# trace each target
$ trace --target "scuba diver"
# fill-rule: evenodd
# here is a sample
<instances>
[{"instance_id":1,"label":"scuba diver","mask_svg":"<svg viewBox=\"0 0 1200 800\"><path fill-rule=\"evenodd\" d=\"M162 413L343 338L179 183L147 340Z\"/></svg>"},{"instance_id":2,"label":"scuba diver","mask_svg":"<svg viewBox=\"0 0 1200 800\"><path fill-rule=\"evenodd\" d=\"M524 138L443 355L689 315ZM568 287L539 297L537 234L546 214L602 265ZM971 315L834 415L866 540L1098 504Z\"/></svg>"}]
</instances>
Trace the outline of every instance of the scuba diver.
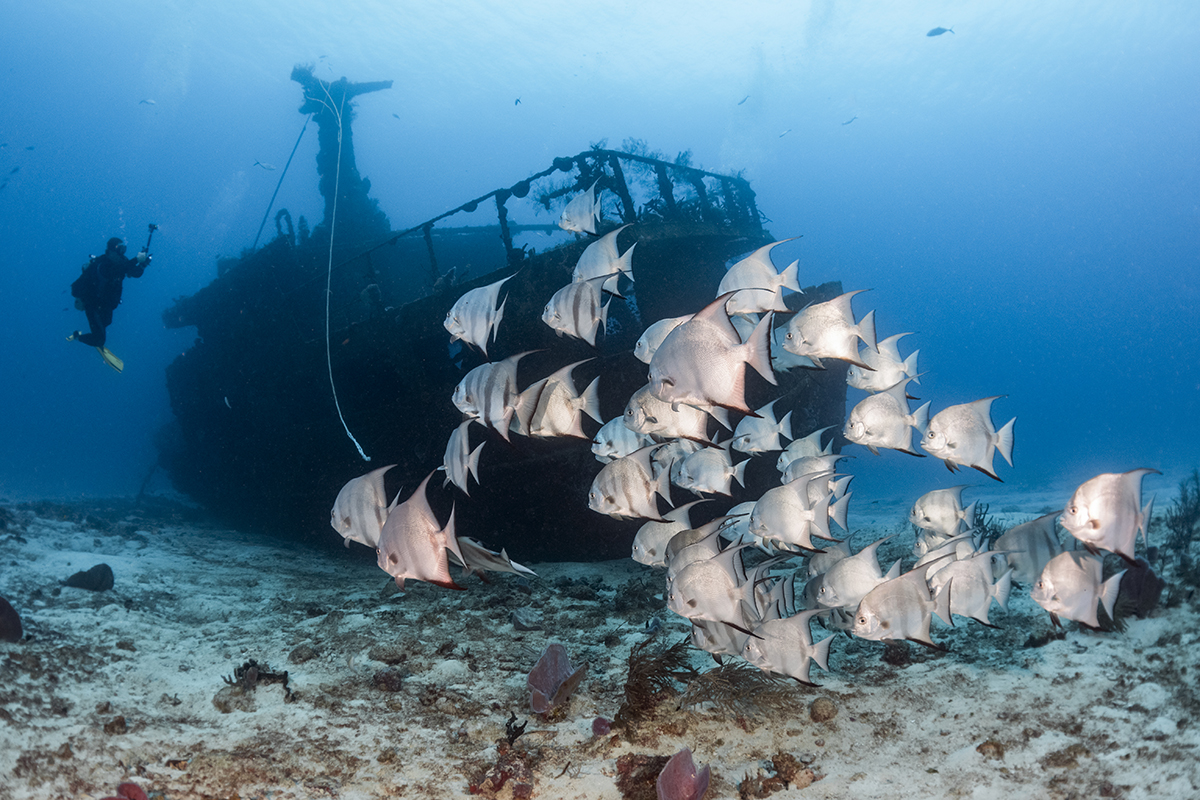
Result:
<instances>
[{"instance_id":1,"label":"scuba diver","mask_svg":"<svg viewBox=\"0 0 1200 800\"><path fill-rule=\"evenodd\" d=\"M126 277L140 278L151 261L148 252L150 240L157 225L150 224L150 235L145 246L133 260L125 257L126 247L120 238L114 237L108 240L105 253L91 258L79 277L71 285L71 293L75 298L76 307L85 312L91 331L86 334L78 330L66 337L68 341L77 341L96 348L107 364L118 372L123 371L123 362L105 347L106 327L111 324L113 312L121 301L123 281Z\"/></svg>"}]
</instances>

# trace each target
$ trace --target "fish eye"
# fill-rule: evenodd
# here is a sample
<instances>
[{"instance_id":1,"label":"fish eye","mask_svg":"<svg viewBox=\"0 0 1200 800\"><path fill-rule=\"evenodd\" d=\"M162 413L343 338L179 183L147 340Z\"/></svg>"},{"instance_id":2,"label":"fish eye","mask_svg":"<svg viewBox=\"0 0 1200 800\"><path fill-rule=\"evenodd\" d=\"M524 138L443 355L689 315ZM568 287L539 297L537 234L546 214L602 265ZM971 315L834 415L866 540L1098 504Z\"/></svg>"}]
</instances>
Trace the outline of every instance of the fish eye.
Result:
<instances>
[{"instance_id":1,"label":"fish eye","mask_svg":"<svg viewBox=\"0 0 1200 800\"><path fill-rule=\"evenodd\" d=\"M866 617L864 616L859 616L857 621L859 625L865 626L867 623Z\"/></svg>"}]
</instances>

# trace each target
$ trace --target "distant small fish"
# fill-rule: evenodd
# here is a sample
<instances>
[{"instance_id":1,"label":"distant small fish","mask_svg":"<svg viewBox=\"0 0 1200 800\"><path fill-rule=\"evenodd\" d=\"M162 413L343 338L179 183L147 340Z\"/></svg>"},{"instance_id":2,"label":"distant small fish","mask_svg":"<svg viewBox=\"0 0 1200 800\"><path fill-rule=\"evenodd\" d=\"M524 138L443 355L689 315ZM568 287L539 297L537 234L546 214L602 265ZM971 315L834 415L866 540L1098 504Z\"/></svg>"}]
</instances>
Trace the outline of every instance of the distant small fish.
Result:
<instances>
[{"instance_id":1,"label":"distant small fish","mask_svg":"<svg viewBox=\"0 0 1200 800\"><path fill-rule=\"evenodd\" d=\"M988 617L988 611L993 599L1002 609L1006 609L1014 571L1010 568L997 580L993 581L991 561L993 553L983 552L965 559L952 561L930 576L929 583L931 590L936 593L947 589L950 593L950 609L952 614L974 619L985 625L993 626Z\"/></svg>"},{"instance_id":2,"label":"distant small fish","mask_svg":"<svg viewBox=\"0 0 1200 800\"><path fill-rule=\"evenodd\" d=\"M578 392L571 375L574 368L584 362L580 361L563 367L546 379L545 387L540 393L531 418L529 435L539 438L546 438L558 436L569 436L579 438L589 438L582 432L582 415L587 414L599 423L603 421L599 413L598 375L582 393Z\"/></svg>"},{"instance_id":3,"label":"distant small fish","mask_svg":"<svg viewBox=\"0 0 1200 800\"><path fill-rule=\"evenodd\" d=\"M9 175L17 173L20 169L20 166L16 166L10 171Z\"/></svg>"},{"instance_id":4,"label":"distant small fish","mask_svg":"<svg viewBox=\"0 0 1200 800\"><path fill-rule=\"evenodd\" d=\"M273 171L276 169L273 165L256 160L254 163L255 166L258 166L268 171Z\"/></svg>"},{"instance_id":5,"label":"distant small fish","mask_svg":"<svg viewBox=\"0 0 1200 800\"><path fill-rule=\"evenodd\" d=\"M927 33L927 37L934 37L942 35L946 33L954 33L953 28L935 27Z\"/></svg>"},{"instance_id":6,"label":"distant small fish","mask_svg":"<svg viewBox=\"0 0 1200 800\"><path fill-rule=\"evenodd\" d=\"M877 351L864 346L859 351L859 358L866 368L851 363L847 372L847 384L855 388L874 393L883 391L903 379L910 378L918 384L917 357L919 351L915 351L903 360L900 356L897 343L899 339L910 334L900 333L877 342Z\"/></svg>"},{"instance_id":7,"label":"distant small fish","mask_svg":"<svg viewBox=\"0 0 1200 800\"><path fill-rule=\"evenodd\" d=\"M139 101L139 104L156 105L156 101L152 99L146 98L148 99L143 99Z\"/></svg>"},{"instance_id":8,"label":"distant small fish","mask_svg":"<svg viewBox=\"0 0 1200 800\"><path fill-rule=\"evenodd\" d=\"M0 143L0 149L2 149L8 147L8 143L6 142L2 143Z\"/></svg>"},{"instance_id":9,"label":"distant small fish","mask_svg":"<svg viewBox=\"0 0 1200 800\"><path fill-rule=\"evenodd\" d=\"M935 614L948 624L952 624L950 606L950 592L944 590L932 597L926 581L928 563L897 578L883 582L870 591L859 604L851 633L863 639L890 641L908 639L934 649L943 649L932 641L929 633L931 618Z\"/></svg>"},{"instance_id":10,"label":"distant small fish","mask_svg":"<svg viewBox=\"0 0 1200 800\"><path fill-rule=\"evenodd\" d=\"M392 116L397 119L401 119L401 118L398 114L394 113L393 112Z\"/></svg>"},{"instance_id":11,"label":"distant small fish","mask_svg":"<svg viewBox=\"0 0 1200 800\"><path fill-rule=\"evenodd\" d=\"M746 95L742 100L737 103L738 107L739 106L745 103L750 97L750 95Z\"/></svg>"},{"instance_id":12,"label":"distant small fish","mask_svg":"<svg viewBox=\"0 0 1200 800\"><path fill-rule=\"evenodd\" d=\"M469 537L458 537L457 542L462 558L460 565L464 570L464 577L485 571L500 572L507 572L519 575L527 575L536 577L536 573L521 564L511 561L504 549L497 553L484 547L479 541Z\"/></svg>"},{"instance_id":13,"label":"distant small fish","mask_svg":"<svg viewBox=\"0 0 1200 800\"><path fill-rule=\"evenodd\" d=\"M647 436L655 435L660 438L685 438L702 442L708 442L706 413L698 408L682 403L676 411L670 403L659 400L653 395L648 384L635 391L624 409L624 425L633 432Z\"/></svg>"},{"instance_id":14,"label":"distant small fish","mask_svg":"<svg viewBox=\"0 0 1200 800\"><path fill-rule=\"evenodd\" d=\"M1094 554L1101 549L1116 553L1133 564L1137 533L1141 531L1144 542L1147 527L1151 518L1153 498L1143 508L1140 501L1142 479L1149 474L1161 474L1157 469L1141 468L1120 474L1110 473L1101 474L1089 480L1076 489L1067 505L1061 518L1062 526Z\"/></svg>"},{"instance_id":15,"label":"distant small fish","mask_svg":"<svg viewBox=\"0 0 1200 800\"><path fill-rule=\"evenodd\" d=\"M430 506L425 493L432 471L421 483L409 499L391 509L381 530L376 550L378 566L394 578L398 588L403 591L407 579L425 581L449 589L461 589L450 576L448 554L452 554L458 563L466 565L468 561L460 550L455 533L455 516L453 506L448 521L444 527L439 524Z\"/></svg>"},{"instance_id":16,"label":"distant small fish","mask_svg":"<svg viewBox=\"0 0 1200 800\"><path fill-rule=\"evenodd\" d=\"M35 148L35 146L26 146L24 149L27 151L33 151Z\"/></svg>"},{"instance_id":17,"label":"distant small fish","mask_svg":"<svg viewBox=\"0 0 1200 800\"><path fill-rule=\"evenodd\" d=\"M469 448L469 425L476 420L467 418L450 434L445 451L442 467L446 474L443 486L452 482L469 497L468 479L471 475L479 483L479 458L485 443L480 443L473 452Z\"/></svg>"},{"instance_id":18,"label":"distant small fish","mask_svg":"<svg viewBox=\"0 0 1200 800\"><path fill-rule=\"evenodd\" d=\"M816 558L826 556L837 559L821 574L815 576L813 599L817 605L826 608L847 608L851 611L856 609L863 598L877 586L886 581L900 576L900 560L895 561L886 575L881 569L877 559L878 546L893 537L889 536L878 540L852 556L848 555L849 547L835 551L831 554L822 554Z\"/></svg>"},{"instance_id":19,"label":"distant small fish","mask_svg":"<svg viewBox=\"0 0 1200 800\"><path fill-rule=\"evenodd\" d=\"M346 483L339 492L331 511L331 525L336 532L344 537L346 548L352 540L373 548L377 547L382 529L394 505L387 501L383 475L396 465L390 465L379 468Z\"/></svg>"},{"instance_id":20,"label":"distant small fish","mask_svg":"<svg viewBox=\"0 0 1200 800\"><path fill-rule=\"evenodd\" d=\"M583 233L596 234L596 227L600 214L600 208L596 198L596 180L588 190L572 199L562 211L558 224L563 230Z\"/></svg>"},{"instance_id":21,"label":"distant small fish","mask_svg":"<svg viewBox=\"0 0 1200 800\"><path fill-rule=\"evenodd\" d=\"M762 246L730 267L720 282L717 293L736 292L725 305L728 313L744 315L772 310L782 312L789 311L783 299L783 289L795 292L802 292L798 280L798 259L794 261L781 272L774 266L770 253L777 245L794 240L794 237Z\"/></svg>"},{"instance_id":22,"label":"distant small fish","mask_svg":"<svg viewBox=\"0 0 1200 800\"><path fill-rule=\"evenodd\" d=\"M939 489L928 492L918 498L910 510L909 519L910 523L943 539L949 537L958 535L964 528L970 528L974 523L976 507L974 503L964 509L961 503L962 489L969 488L966 484L945 489Z\"/></svg>"},{"instance_id":23,"label":"distant small fish","mask_svg":"<svg viewBox=\"0 0 1200 800\"><path fill-rule=\"evenodd\" d=\"M736 466L732 464L729 451L721 446L701 449L687 456L682 462L677 477L672 481L681 488L696 494L708 493L719 494L727 496L731 495L731 487L734 480L744 486L747 461L742 461Z\"/></svg>"},{"instance_id":24,"label":"distant small fish","mask_svg":"<svg viewBox=\"0 0 1200 800\"><path fill-rule=\"evenodd\" d=\"M623 416L618 416L603 425L593 439L592 452L601 463L606 463L629 454L653 442L648 437L630 430L625 424Z\"/></svg>"},{"instance_id":25,"label":"distant small fish","mask_svg":"<svg viewBox=\"0 0 1200 800\"><path fill-rule=\"evenodd\" d=\"M939 412L929 421L921 446L930 454L943 460L950 472L965 466L972 467L1000 482L993 468L994 453L998 452L1012 466L1013 431L1014 417L997 432L991 420L990 411L994 396L970 403L951 406Z\"/></svg>"},{"instance_id":26,"label":"distant small fish","mask_svg":"<svg viewBox=\"0 0 1200 800\"><path fill-rule=\"evenodd\" d=\"M451 335L451 342L461 339L481 350L486 358L489 338L494 342L498 331L498 327L503 318L507 298L497 306L501 288L513 275L488 285L476 288L463 293L447 313L443 325Z\"/></svg>"},{"instance_id":27,"label":"distant small fish","mask_svg":"<svg viewBox=\"0 0 1200 800\"><path fill-rule=\"evenodd\" d=\"M790 128L780 133L778 138L782 138L792 131Z\"/></svg>"},{"instance_id":28,"label":"distant small fish","mask_svg":"<svg viewBox=\"0 0 1200 800\"><path fill-rule=\"evenodd\" d=\"M773 314L769 313L760 321L751 337L743 342L730 321L725 305L731 295L723 294L669 334L655 353L649 364L650 385L655 396L678 410L680 403L702 408L716 405L752 414L744 398L744 364L753 369L771 384L778 384L770 365L770 336Z\"/></svg>"},{"instance_id":29,"label":"distant small fish","mask_svg":"<svg viewBox=\"0 0 1200 800\"><path fill-rule=\"evenodd\" d=\"M922 432L928 423L930 402L927 402L914 412L910 412L907 399L906 386L913 379L905 378L884 391L868 396L853 408L845 424L843 432L848 441L864 446L875 455L879 455L879 448L893 449L913 456L924 457L912 449L910 426Z\"/></svg>"},{"instance_id":30,"label":"distant small fish","mask_svg":"<svg viewBox=\"0 0 1200 800\"><path fill-rule=\"evenodd\" d=\"M636 358L644 363L649 364L655 352L672 330L691 318L691 314L683 316L661 319L648 326L637 342L633 351Z\"/></svg>"},{"instance_id":31,"label":"distant small fish","mask_svg":"<svg viewBox=\"0 0 1200 800\"><path fill-rule=\"evenodd\" d=\"M521 103L521 98L517 97L514 102L514 105L520 105Z\"/></svg>"},{"instance_id":32,"label":"distant small fish","mask_svg":"<svg viewBox=\"0 0 1200 800\"><path fill-rule=\"evenodd\" d=\"M1031 598L1051 614L1052 621L1059 626L1059 616L1096 628L1100 627L1097 610L1098 605L1102 605L1111 620L1124 570L1113 575L1107 580L1102 580L1103 566L1100 558L1081 551L1063 551L1051 559L1043 570L1031 593Z\"/></svg>"},{"instance_id":33,"label":"distant small fish","mask_svg":"<svg viewBox=\"0 0 1200 800\"><path fill-rule=\"evenodd\" d=\"M605 281L603 288L610 293L617 294L619 285L619 273L624 273L629 281L633 281L632 257L636 242L627 249L623 255L618 251L618 235L630 224L625 224L606 234L590 244L582 253L572 273L572 280L576 282L584 281L601 276L611 276L610 280Z\"/></svg>"},{"instance_id":34,"label":"distant small fish","mask_svg":"<svg viewBox=\"0 0 1200 800\"><path fill-rule=\"evenodd\" d=\"M609 301L605 301L601 287L609 278L605 275L585 281L569 283L558 291L545 306L541 317L544 322L559 335L565 335L585 341L590 345L595 346L598 332L605 329Z\"/></svg>"},{"instance_id":35,"label":"distant small fish","mask_svg":"<svg viewBox=\"0 0 1200 800\"><path fill-rule=\"evenodd\" d=\"M651 447L647 447L605 465L594 479L589 492L589 508L599 513L620 518L644 518L663 522L667 521L658 510L655 494L669 499L669 474L661 473L655 479L650 459Z\"/></svg>"},{"instance_id":36,"label":"distant small fish","mask_svg":"<svg viewBox=\"0 0 1200 800\"><path fill-rule=\"evenodd\" d=\"M510 424L517 410L516 403L520 394L516 388L517 362L529 352L525 351L495 363L486 363L471 370L455 388L452 399L456 407L468 417L479 418L481 422L493 428L507 441Z\"/></svg>"},{"instance_id":37,"label":"distant small fish","mask_svg":"<svg viewBox=\"0 0 1200 800\"><path fill-rule=\"evenodd\" d=\"M232 407L229 401L227 396L225 397L224 398L224 403L226 407L232 410Z\"/></svg>"},{"instance_id":38,"label":"distant small fish","mask_svg":"<svg viewBox=\"0 0 1200 800\"><path fill-rule=\"evenodd\" d=\"M791 462L801 458L828 455L832 453L833 440L823 447L820 443L821 436L825 431L830 430L833 426L828 426L812 432L790 443L783 451L777 460L777 469L782 473L787 469Z\"/></svg>"},{"instance_id":39,"label":"distant small fish","mask_svg":"<svg viewBox=\"0 0 1200 800\"><path fill-rule=\"evenodd\" d=\"M689 516L690 508L706 500L696 500L672 510L664 515L666 522L648 521L639 528L632 545L632 558L639 563L654 567L666 567L667 544L674 535L692 528Z\"/></svg>"},{"instance_id":40,"label":"distant small fish","mask_svg":"<svg viewBox=\"0 0 1200 800\"><path fill-rule=\"evenodd\" d=\"M874 311L870 312L856 325L851 305L851 299L863 290L855 290L825 302L812 304L806 307L788 322L782 348L795 355L809 357L818 368L823 368L821 358L835 358L870 369L868 365L859 361L858 344L860 340L870 348L877 351L874 317Z\"/></svg>"},{"instance_id":41,"label":"distant small fish","mask_svg":"<svg viewBox=\"0 0 1200 800\"><path fill-rule=\"evenodd\" d=\"M823 670L828 670L827 659L832 637L827 637L814 645L809 624L812 617L826 612L822 609L812 609L788 618L768 620L757 627L754 632L754 637L748 637L742 653L746 660L764 670L791 677L804 684L813 685L809 678L810 664L815 663Z\"/></svg>"},{"instance_id":42,"label":"distant small fish","mask_svg":"<svg viewBox=\"0 0 1200 800\"><path fill-rule=\"evenodd\" d=\"M777 420L773 409L777 399L755 411L756 416L746 416L738 424L732 440L732 449L751 454L755 454L782 449L780 437L792 439L791 411L786 412L782 419Z\"/></svg>"},{"instance_id":43,"label":"distant small fish","mask_svg":"<svg viewBox=\"0 0 1200 800\"><path fill-rule=\"evenodd\" d=\"M1013 578L1028 584L1035 583L1048 562L1063 551L1055 530L1055 520L1061 513L1056 511L1042 516L1034 520L1015 526L997 539L994 544L995 551L1005 553L1008 564L1014 571Z\"/></svg>"},{"instance_id":44,"label":"distant small fish","mask_svg":"<svg viewBox=\"0 0 1200 800\"><path fill-rule=\"evenodd\" d=\"M858 117L856 115L849 120L842 123L841 123L843 126L848 125L855 121Z\"/></svg>"}]
</instances>

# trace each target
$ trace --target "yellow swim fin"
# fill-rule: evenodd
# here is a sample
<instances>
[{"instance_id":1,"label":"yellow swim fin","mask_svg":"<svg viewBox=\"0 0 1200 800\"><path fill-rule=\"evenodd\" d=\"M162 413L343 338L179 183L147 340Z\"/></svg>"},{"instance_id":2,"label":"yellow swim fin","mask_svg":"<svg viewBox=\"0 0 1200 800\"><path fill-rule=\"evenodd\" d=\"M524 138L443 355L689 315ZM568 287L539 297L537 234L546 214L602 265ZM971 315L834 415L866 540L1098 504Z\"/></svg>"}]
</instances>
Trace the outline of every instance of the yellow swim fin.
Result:
<instances>
[{"instance_id":1,"label":"yellow swim fin","mask_svg":"<svg viewBox=\"0 0 1200 800\"><path fill-rule=\"evenodd\" d=\"M119 373L123 372L124 362L112 352L105 347L101 346L96 348L105 362L112 368Z\"/></svg>"}]
</instances>

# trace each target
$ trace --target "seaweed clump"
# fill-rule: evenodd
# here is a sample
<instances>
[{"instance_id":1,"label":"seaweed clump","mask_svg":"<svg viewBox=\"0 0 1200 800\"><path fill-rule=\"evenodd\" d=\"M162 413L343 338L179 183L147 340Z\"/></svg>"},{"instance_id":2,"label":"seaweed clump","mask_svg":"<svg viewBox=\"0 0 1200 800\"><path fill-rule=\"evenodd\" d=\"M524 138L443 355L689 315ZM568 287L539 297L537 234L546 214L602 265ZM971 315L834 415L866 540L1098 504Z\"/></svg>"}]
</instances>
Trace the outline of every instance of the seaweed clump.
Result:
<instances>
[{"instance_id":1,"label":"seaweed clump","mask_svg":"<svg viewBox=\"0 0 1200 800\"><path fill-rule=\"evenodd\" d=\"M298 695L290 689L288 672L276 673L270 672L268 663L259 664L255 659L250 659L240 667L235 668L232 677L222 676L222 680L227 686L240 689L242 693L247 694L256 690L259 684L270 684L277 683L281 684L285 694L285 702L293 702Z\"/></svg>"},{"instance_id":2,"label":"seaweed clump","mask_svg":"<svg viewBox=\"0 0 1200 800\"><path fill-rule=\"evenodd\" d=\"M743 662L728 662L703 673L690 682L681 699L681 707L691 709L708 703L723 714L740 721L755 720L774 714L794 716L800 712L802 703L792 687L784 678L768 673Z\"/></svg>"},{"instance_id":3,"label":"seaweed clump","mask_svg":"<svg viewBox=\"0 0 1200 800\"><path fill-rule=\"evenodd\" d=\"M629 732L648 717L662 700L677 693L676 684L685 684L701 675L689 662L689 647L686 639L666 647L651 637L633 647L628 660L628 672L624 689L624 699L614 718L613 724Z\"/></svg>"},{"instance_id":4,"label":"seaweed clump","mask_svg":"<svg viewBox=\"0 0 1200 800\"><path fill-rule=\"evenodd\" d=\"M1191 571L1190 547L1200 525L1200 470L1194 469L1191 475L1180 482L1180 493L1169 509L1164 514L1163 521L1169 532L1166 544L1175 555L1182 574L1187 577ZM1194 583L1196 576L1191 574Z\"/></svg>"},{"instance_id":5,"label":"seaweed clump","mask_svg":"<svg viewBox=\"0 0 1200 800\"><path fill-rule=\"evenodd\" d=\"M1005 526L990 513L990 503L977 502L973 527L976 533L986 544L986 549L992 549L996 540L1006 532Z\"/></svg>"}]
</instances>

